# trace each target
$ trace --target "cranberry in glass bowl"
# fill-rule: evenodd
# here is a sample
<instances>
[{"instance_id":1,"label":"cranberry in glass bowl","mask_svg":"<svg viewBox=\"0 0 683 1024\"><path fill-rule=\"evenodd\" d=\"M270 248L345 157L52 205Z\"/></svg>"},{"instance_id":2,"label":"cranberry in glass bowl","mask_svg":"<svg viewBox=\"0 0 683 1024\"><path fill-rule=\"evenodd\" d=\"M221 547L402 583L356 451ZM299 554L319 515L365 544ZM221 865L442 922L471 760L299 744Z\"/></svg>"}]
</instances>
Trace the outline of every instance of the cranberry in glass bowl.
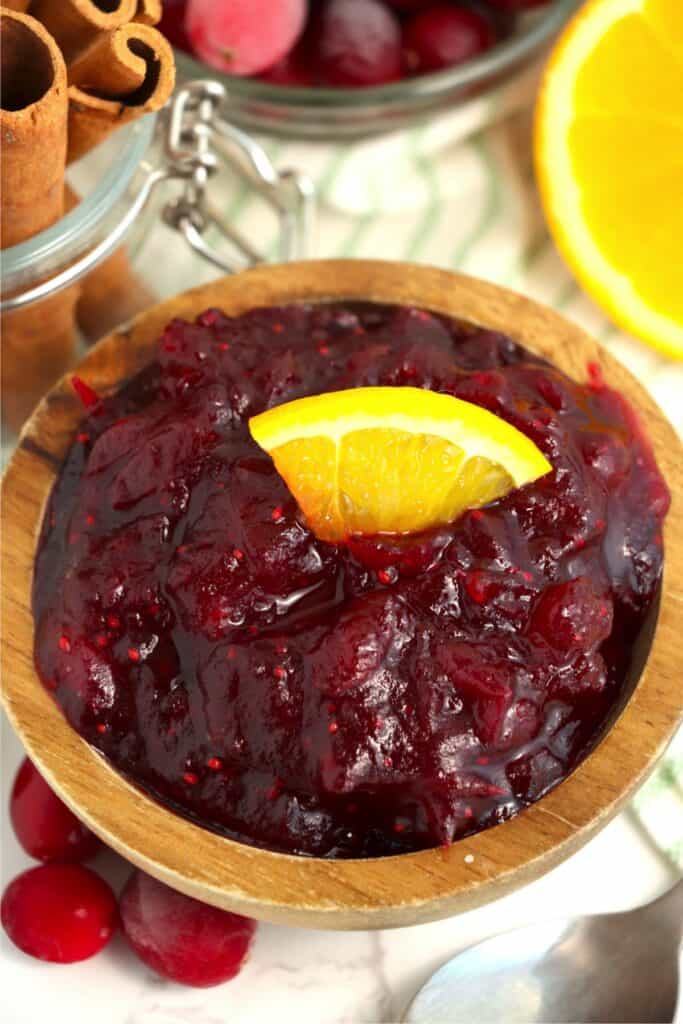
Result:
<instances>
[{"instance_id":1,"label":"cranberry in glass bowl","mask_svg":"<svg viewBox=\"0 0 683 1024\"><path fill-rule=\"evenodd\" d=\"M232 120L244 128L297 138L341 139L372 135L412 125L495 87L540 55L580 5L580 0L548 0L539 6L522 0L310 0L308 21L288 50L252 77L223 74L225 64L220 56L213 67L196 58L184 15L189 4L207 6L211 0L168 0L162 27L176 47L178 68L182 78L216 77L228 90ZM397 41L411 20L444 7L461 12L464 35L427 61L402 60ZM477 43L473 46L471 21L478 20ZM361 41L355 40L355 26L362 19Z\"/></svg>"}]
</instances>

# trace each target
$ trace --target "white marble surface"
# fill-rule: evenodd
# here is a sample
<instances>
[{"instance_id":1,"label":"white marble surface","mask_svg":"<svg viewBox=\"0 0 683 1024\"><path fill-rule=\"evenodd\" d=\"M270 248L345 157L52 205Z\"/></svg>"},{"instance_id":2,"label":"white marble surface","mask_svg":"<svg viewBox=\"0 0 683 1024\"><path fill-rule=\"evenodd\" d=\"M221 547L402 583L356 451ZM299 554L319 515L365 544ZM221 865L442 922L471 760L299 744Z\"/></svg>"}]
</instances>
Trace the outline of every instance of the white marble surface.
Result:
<instances>
[{"instance_id":1,"label":"white marble surface","mask_svg":"<svg viewBox=\"0 0 683 1024\"><path fill-rule=\"evenodd\" d=\"M224 1024L381 1024L398 1021L410 999L429 974L453 953L490 934L547 916L624 909L654 897L674 880L674 871L624 813L578 854L535 883L487 907L442 922L391 931L345 933L298 930L272 925L259 925L251 957L238 978L214 989L194 990L160 980L135 959L118 936L98 957L84 963L66 966L42 964L23 955L10 944L3 932L0 947L0 1018L4 1024ZM22 751L4 716L2 720L2 884L31 864L14 839L7 815L7 798ZM127 878L128 865L107 851L94 864L114 886Z\"/></svg>"}]
</instances>

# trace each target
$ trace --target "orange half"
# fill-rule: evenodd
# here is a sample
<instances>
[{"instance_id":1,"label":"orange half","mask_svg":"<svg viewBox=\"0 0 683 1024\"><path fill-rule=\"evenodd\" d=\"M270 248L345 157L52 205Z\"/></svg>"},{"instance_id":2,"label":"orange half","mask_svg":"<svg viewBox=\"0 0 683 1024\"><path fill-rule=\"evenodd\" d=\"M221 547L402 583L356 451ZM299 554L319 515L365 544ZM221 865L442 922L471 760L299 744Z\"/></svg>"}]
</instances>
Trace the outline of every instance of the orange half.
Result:
<instances>
[{"instance_id":1,"label":"orange half","mask_svg":"<svg viewBox=\"0 0 683 1024\"><path fill-rule=\"evenodd\" d=\"M549 226L559 249L583 287L617 324L669 355L683 359L683 91L683 0L589 0L567 27L550 58L541 87L536 116L535 157L540 193Z\"/></svg>"}]
</instances>

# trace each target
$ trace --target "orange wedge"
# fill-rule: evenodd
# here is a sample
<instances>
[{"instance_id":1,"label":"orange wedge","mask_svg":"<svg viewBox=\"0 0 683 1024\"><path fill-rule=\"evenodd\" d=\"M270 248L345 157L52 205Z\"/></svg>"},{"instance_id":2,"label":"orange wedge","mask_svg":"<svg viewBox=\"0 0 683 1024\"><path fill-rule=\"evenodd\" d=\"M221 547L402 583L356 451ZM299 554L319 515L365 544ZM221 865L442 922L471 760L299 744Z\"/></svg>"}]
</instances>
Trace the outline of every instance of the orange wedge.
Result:
<instances>
[{"instance_id":1,"label":"orange wedge","mask_svg":"<svg viewBox=\"0 0 683 1024\"><path fill-rule=\"evenodd\" d=\"M529 438L495 415L475 405L444 394L411 387L356 388L289 402L250 419L252 438L270 455L304 514L309 527L322 539L336 543L353 534L408 533L451 522L467 509L479 507L549 472L553 467Z\"/></svg>"},{"instance_id":2,"label":"orange wedge","mask_svg":"<svg viewBox=\"0 0 683 1024\"><path fill-rule=\"evenodd\" d=\"M550 228L559 249L584 288L617 324L673 357L683 358L683 258L680 251L683 234L683 0L590 0L568 25L552 54L543 79L536 115L535 157L540 193Z\"/></svg>"}]
</instances>

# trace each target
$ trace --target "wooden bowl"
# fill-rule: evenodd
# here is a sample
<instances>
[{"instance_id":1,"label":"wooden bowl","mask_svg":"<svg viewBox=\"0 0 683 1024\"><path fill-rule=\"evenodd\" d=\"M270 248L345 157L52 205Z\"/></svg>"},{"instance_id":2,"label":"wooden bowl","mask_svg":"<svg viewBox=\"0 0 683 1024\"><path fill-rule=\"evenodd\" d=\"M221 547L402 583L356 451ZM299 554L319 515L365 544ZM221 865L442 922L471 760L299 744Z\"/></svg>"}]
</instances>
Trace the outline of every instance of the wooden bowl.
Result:
<instances>
[{"instance_id":1,"label":"wooden bowl","mask_svg":"<svg viewBox=\"0 0 683 1024\"><path fill-rule=\"evenodd\" d=\"M258 306L301 301L364 299L417 305L503 331L552 361L573 378L584 379L588 361L600 362L609 383L626 395L641 414L674 498L665 527L666 560L659 617L644 668L628 704L597 748L566 781L537 803L508 822L441 849L370 860L323 860L267 852L220 837L170 812L127 782L73 731L36 677L33 658L33 625L30 596L34 554L45 501L83 412L66 378L44 399L27 425L6 474L2 504L3 642L2 659L3 702L11 721L37 766L64 801L108 844L133 863L192 897L257 918L321 928L373 928L414 924L474 908L532 880L578 849L620 809L656 763L683 714L681 610L683 606L683 450L673 430L638 382L586 334L554 312L507 290L450 272L396 263L329 261L259 268L194 290L152 308L127 329L102 341L86 356L78 372L101 393L113 390L148 361L162 328L174 316L192 317L206 307L217 306L234 315Z\"/></svg>"}]
</instances>

